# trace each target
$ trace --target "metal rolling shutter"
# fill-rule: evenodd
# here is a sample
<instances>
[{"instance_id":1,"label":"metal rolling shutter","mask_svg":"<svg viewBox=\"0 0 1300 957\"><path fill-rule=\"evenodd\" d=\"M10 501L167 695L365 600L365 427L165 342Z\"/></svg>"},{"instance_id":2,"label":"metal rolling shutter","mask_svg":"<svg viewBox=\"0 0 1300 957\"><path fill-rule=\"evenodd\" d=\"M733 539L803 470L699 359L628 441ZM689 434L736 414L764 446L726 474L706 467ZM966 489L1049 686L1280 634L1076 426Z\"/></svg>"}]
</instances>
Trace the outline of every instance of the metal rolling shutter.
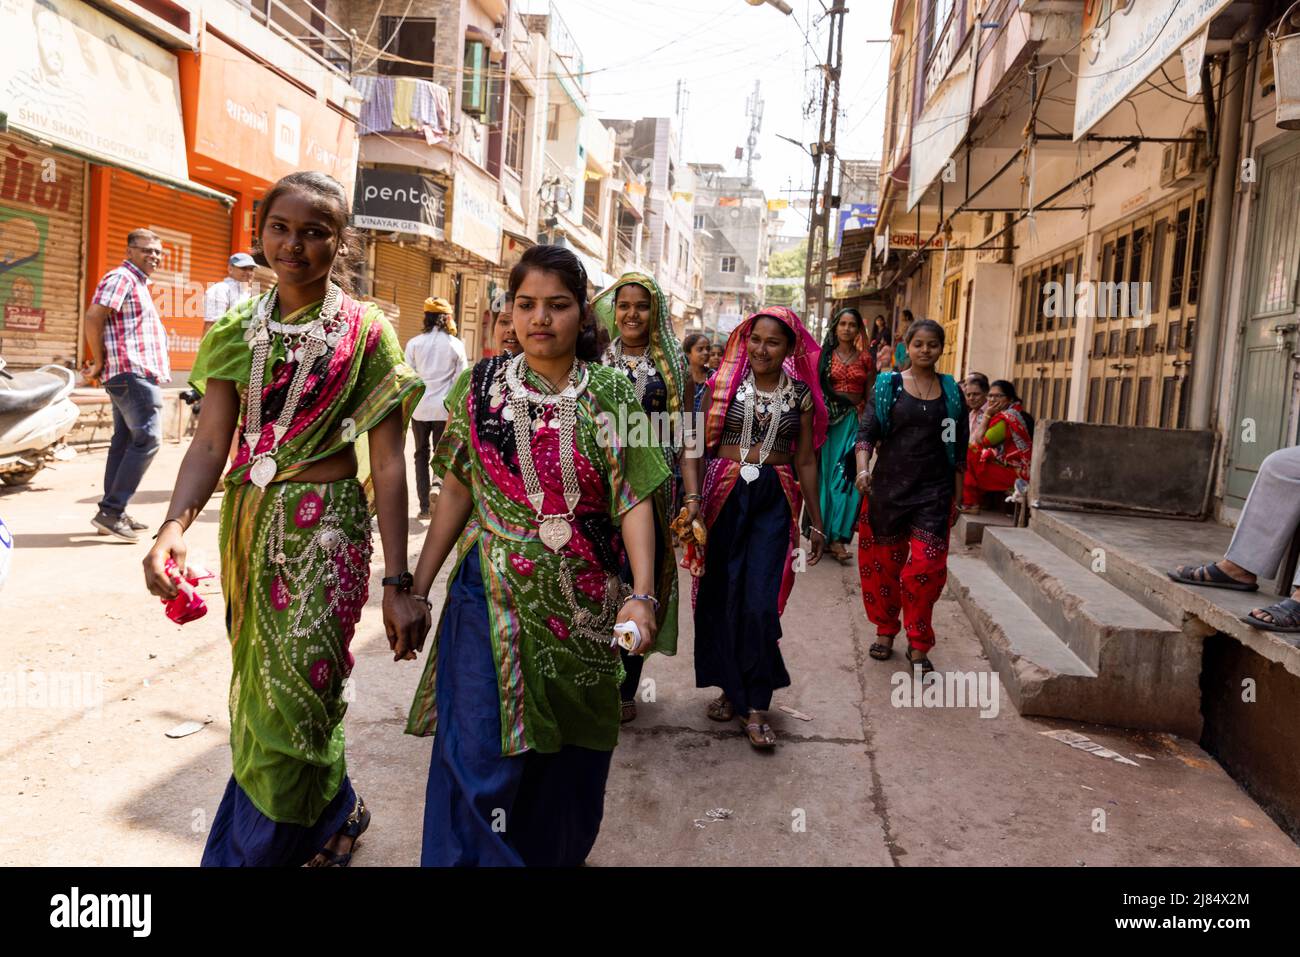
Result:
<instances>
[{"instance_id":1,"label":"metal rolling shutter","mask_svg":"<svg viewBox=\"0 0 1300 957\"><path fill-rule=\"evenodd\" d=\"M230 211L219 201L202 198L117 170L111 170L107 245L112 266L125 251L127 234L134 228L149 228L161 237L165 257L153 276L153 291L168 337L169 355L175 380L175 372L191 369L203 331L203 295L209 285L227 276L231 242L232 219Z\"/></svg>"},{"instance_id":2,"label":"metal rolling shutter","mask_svg":"<svg viewBox=\"0 0 1300 957\"><path fill-rule=\"evenodd\" d=\"M50 363L76 365L80 314L80 281L83 271L83 214L87 165L81 160L46 150L17 137L0 134L0 353L13 368L29 368Z\"/></svg>"},{"instance_id":3,"label":"metal rolling shutter","mask_svg":"<svg viewBox=\"0 0 1300 957\"><path fill-rule=\"evenodd\" d=\"M428 253L415 247L405 247L386 242L378 242L376 248L374 290L377 297L397 304L401 313L396 317L390 316L403 348L408 340L422 331L424 302L431 294L431 257Z\"/></svg>"}]
</instances>

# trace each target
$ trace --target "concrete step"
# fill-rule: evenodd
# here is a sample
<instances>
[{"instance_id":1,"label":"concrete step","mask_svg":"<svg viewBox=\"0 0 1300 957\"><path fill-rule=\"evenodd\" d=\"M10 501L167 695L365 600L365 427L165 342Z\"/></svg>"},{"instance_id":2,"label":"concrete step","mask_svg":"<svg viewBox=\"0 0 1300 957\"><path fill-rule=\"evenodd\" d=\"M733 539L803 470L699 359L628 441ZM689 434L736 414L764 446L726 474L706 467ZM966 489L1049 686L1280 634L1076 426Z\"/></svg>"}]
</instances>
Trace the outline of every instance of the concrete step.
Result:
<instances>
[{"instance_id":1,"label":"concrete step","mask_svg":"<svg viewBox=\"0 0 1300 957\"><path fill-rule=\"evenodd\" d=\"M970 619L989 659L1022 714L1046 714L1023 706L1039 697L1044 682L1058 677L1093 680L1098 675L1055 634L983 560L962 555L951 555L948 559L948 586Z\"/></svg>"},{"instance_id":2,"label":"concrete step","mask_svg":"<svg viewBox=\"0 0 1300 957\"><path fill-rule=\"evenodd\" d=\"M985 528L990 527L1014 527L1014 517L994 512L982 511L978 514L960 513L954 528L952 536L954 542L969 546L981 543Z\"/></svg>"},{"instance_id":3,"label":"concrete step","mask_svg":"<svg viewBox=\"0 0 1300 957\"><path fill-rule=\"evenodd\" d=\"M1029 527L1075 560L1092 566L1099 558L1105 561L1104 579L1168 621L1176 623L1185 633L1206 636L1219 632L1233 638L1256 653L1284 668L1289 674L1300 677L1300 642L1295 637L1256 629L1240 620L1253 608L1276 601L1276 583L1262 581L1260 591L1255 593L1186 586L1169 580L1166 572L1179 564L1209 560L1226 552L1233 530L1214 523L1128 517L1104 514L1036 509Z\"/></svg>"},{"instance_id":4,"label":"concrete step","mask_svg":"<svg viewBox=\"0 0 1300 957\"><path fill-rule=\"evenodd\" d=\"M948 562L948 588L966 613L990 663L1011 700L1021 714L1070 717L1071 703L1086 692L1086 686L1096 681L1096 673L1067 647L1045 622L1039 618L984 561L974 557L950 555Z\"/></svg>"},{"instance_id":5,"label":"concrete step","mask_svg":"<svg viewBox=\"0 0 1300 957\"><path fill-rule=\"evenodd\" d=\"M1068 707L1076 713L1058 712L1060 716L1136 728L1172 731L1196 739L1201 729L1200 696L1201 637L1187 634L1148 609L1030 529L989 528L984 537L981 555L991 570L1063 644L1097 676L1085 694L1070 693Z\"/></svg>"},{"instance_id":6,"label":"concrete step","mask_svg":"<svg viewBox=\"0 0 1300 957\"><path fill-rule=\"evenodd\" d=\"M983 540L982 558L1090 667L1097 668L1102 644L1115 634L1128 634L1136 639L1157 641L1182 635L1180 630L1059 549L1032 529L990 529Z\"/></svg>"}]
</instances>

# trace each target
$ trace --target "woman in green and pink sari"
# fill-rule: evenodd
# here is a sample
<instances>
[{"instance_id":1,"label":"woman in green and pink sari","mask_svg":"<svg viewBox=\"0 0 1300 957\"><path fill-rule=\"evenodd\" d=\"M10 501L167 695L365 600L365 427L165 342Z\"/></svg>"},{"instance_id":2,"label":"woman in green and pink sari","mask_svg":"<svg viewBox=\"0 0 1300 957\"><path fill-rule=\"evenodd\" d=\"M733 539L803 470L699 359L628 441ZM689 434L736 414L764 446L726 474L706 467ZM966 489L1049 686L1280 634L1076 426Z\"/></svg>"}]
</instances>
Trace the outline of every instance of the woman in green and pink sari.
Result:
<instances>
[{"instance_id":1,"label":"woman in green and pink sari","mask_svg":"<svg viewBox=\"0 0 1300 957\"><path fill-rule=\"evenodd\" d=\"M435 736L426 793L422 856L423 865L579 865L595 842L602 818L605 782L620 726L619 686L625 674L614 640L616 624L635 623L639 633L626 650L642 656L656 640L654 494L671 475L659 445L630 437L650 434L632 385L624 374L598 364L595 318L586 306L586 273L572 251L554 246L530 247L510 275L514 326L523 352L482 361L463 375L447 398L449 421L435 456L435 469L445 472L443 488L414 577L417 592L428 589L454 548L455 564L434 643L409 717L407 733ZM413 658L423 642L397 651ZM631 570L630 587L619 577L625 563Z\"/></svg>"},{"instance_id":2,"label":"woman in green and pink sari","mask_svg":"<svg viewBox=\"0 0 1300 957\"><path fill-rule=\"evenodd\" d=\"M295 173L275 184L262 203L259 230L261 253L277 274L278 286L224 315L205 336L189 381L205 396L197 433L181 465L167 518L143 564L150 592L170 599L178 591L165 566L169 558L184 569L187 549L183 534L206 505L236 436L237 454L225 478L220 521L221 580L234 667L229 698L233 773L210 829L202 864L218 866L347 865L356 839L369 823L369 813L348 780L344 755L344 684L355 662L350 647L368 593L370 569L370 510L358 471L368 468L383 542L386 576L382 618L391 643L414 639L429 628L427 605L411 595L406 566L405 426L424 387L405 361L392 327L378 308L350 299L330 277L346 252L349 206L341 185L320 173Z\"/></svg>"}]
</instances>

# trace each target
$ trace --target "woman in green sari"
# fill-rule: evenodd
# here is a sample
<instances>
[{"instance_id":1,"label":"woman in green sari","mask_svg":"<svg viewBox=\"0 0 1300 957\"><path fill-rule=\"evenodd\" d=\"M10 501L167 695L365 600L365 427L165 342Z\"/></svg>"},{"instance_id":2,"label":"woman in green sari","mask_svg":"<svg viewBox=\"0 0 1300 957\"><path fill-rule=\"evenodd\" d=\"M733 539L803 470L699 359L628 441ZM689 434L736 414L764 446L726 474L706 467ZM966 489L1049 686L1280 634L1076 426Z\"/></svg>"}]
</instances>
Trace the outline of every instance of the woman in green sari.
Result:
<instances>
[{"instance_id":1,"label":"woman in green sari","mask_svg":"<svg viewBox=\"0 0 1300 957\"><path fill-rule=\"evenodd\" d=\"M405 427L424 387L405 361L393 329L378 308L351 300L334 280L347 250L349 205L341 185L321 173L294 173L275 184L260 207L260 252L278 275L276 288L228 312L205 336L189 381L204 395L204 412L178 475L167 518L143 563L149 591L168 599L178 592L166 562L184 569L187 549L183 534L207 503L237 432L238 452L225 479L220 521L221 580L234 667L229 698L233 774L213 821L203 859L204 866L346 866L356 839L369 823L369 813L348 780L344 755L344 684L354 663L349 647L369 591L370 509L358 475L358 439L365 445L385 558L383 621L391 644L416 638L429 628L428 605L411 595L406 563Z\"/></svg>"},{"instance_id":2,"label":"woman in green sari","mask_svg":"<svg viewBox=\"0 0 1300 957\"><path fill-rule=\"evenodd\" d=\"M435 456L435 469L445 472L443 489L415 573L416 592L425 593L454 548L457 556L439 626L409 718L407 733L435 736L426 794L422 860L423 865L581 865L599 832L611 754L620 734L619 686L624 673L614 641L616 624L636 624L630 652L644 655L656 642L653 494L670 477L662 452L652 443L624 441L619 422L645 433L644 414L625 375L597 364L596 327L586 303L586 274L573 252L554 245L529 248L510 275L514 325L523 353L484 360L463 375L448 397L449 422ZM413 658L424 642L396 647L399 657ZM632 569L631 589L619 577L625 564Z\"/></svg>"},{"instance_id":3,"label":"woman in green sari","mask_svg":"<svg viewBox=\"0 0 1300 957\"><path fill-rule=\"evenodd\" d=\"M677 652L678 576L671 526L677 507L677 478L681 477L689 518L696 518L700 502L695 469L681 471L679 465L693 409L686 404L688 373L686 360L671 323L667 300L653 276L630 271L594 299L591 307L612 341L601 357L602 364L622 372L633 384L636 398L648 416L674 480L661 484L654 496L655 529L655 594L658 601L656 652L671 656ZM645 657L622 653L626 676L620 688L622 722L636 719L636 698ZM630 585L632 571L625 567L622 577Z\"/></svg>"}]
</instances>

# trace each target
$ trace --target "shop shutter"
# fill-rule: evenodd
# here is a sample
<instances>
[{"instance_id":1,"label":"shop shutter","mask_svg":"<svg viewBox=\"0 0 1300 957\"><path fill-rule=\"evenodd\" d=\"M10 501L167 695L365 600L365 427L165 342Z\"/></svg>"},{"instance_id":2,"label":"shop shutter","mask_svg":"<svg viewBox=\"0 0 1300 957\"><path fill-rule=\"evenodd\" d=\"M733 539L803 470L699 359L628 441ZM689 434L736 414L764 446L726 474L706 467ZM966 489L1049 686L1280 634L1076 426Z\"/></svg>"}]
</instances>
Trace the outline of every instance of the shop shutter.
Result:
<instances>
[{"instance_id":1,"label":"shop shutter","mask_svg":"<svg viewBox=\"0 0 1300 957\"><path fill-rule=\"evenodd\" d=\"M220 201L203 198L114 169L110 174L107 246L110 266L117 265L125 251L127 234L134 228L149 228L161 237L165 259L152 276L154 294L168 337L169 355L173 372L191 369L203 331L203 296L208 287L226 277L231 246L232 217L229 209Z\"/></svg>"},{"instance_id":2,"label":"shop shutter","mask_svg":"<svg viewBox=\"0 0 1300 957\"><path fill-rule=\"evenodd\" d=\"M0 353L13 368L29 368L51 363L76 366L80 307L80 281L83 271L83 213L86 177L84 161L52 152L14 136L0 134L0 312Z\"/></svg>"},{"instance_id":3,"label":"shop shutter","mask_svg":"<svg viewBox=\"0 0 1300 957\"><path fill-rule=\"evenodd\" d=\"M403 247L393 243L379 242L376 246L374 293L378 298L397 303L400 311L397 317L390 316L403 347L408 340L422 331L424 302L431 295L431 258L429 253L412 246Z\"/></svg>"}]
</instances>

